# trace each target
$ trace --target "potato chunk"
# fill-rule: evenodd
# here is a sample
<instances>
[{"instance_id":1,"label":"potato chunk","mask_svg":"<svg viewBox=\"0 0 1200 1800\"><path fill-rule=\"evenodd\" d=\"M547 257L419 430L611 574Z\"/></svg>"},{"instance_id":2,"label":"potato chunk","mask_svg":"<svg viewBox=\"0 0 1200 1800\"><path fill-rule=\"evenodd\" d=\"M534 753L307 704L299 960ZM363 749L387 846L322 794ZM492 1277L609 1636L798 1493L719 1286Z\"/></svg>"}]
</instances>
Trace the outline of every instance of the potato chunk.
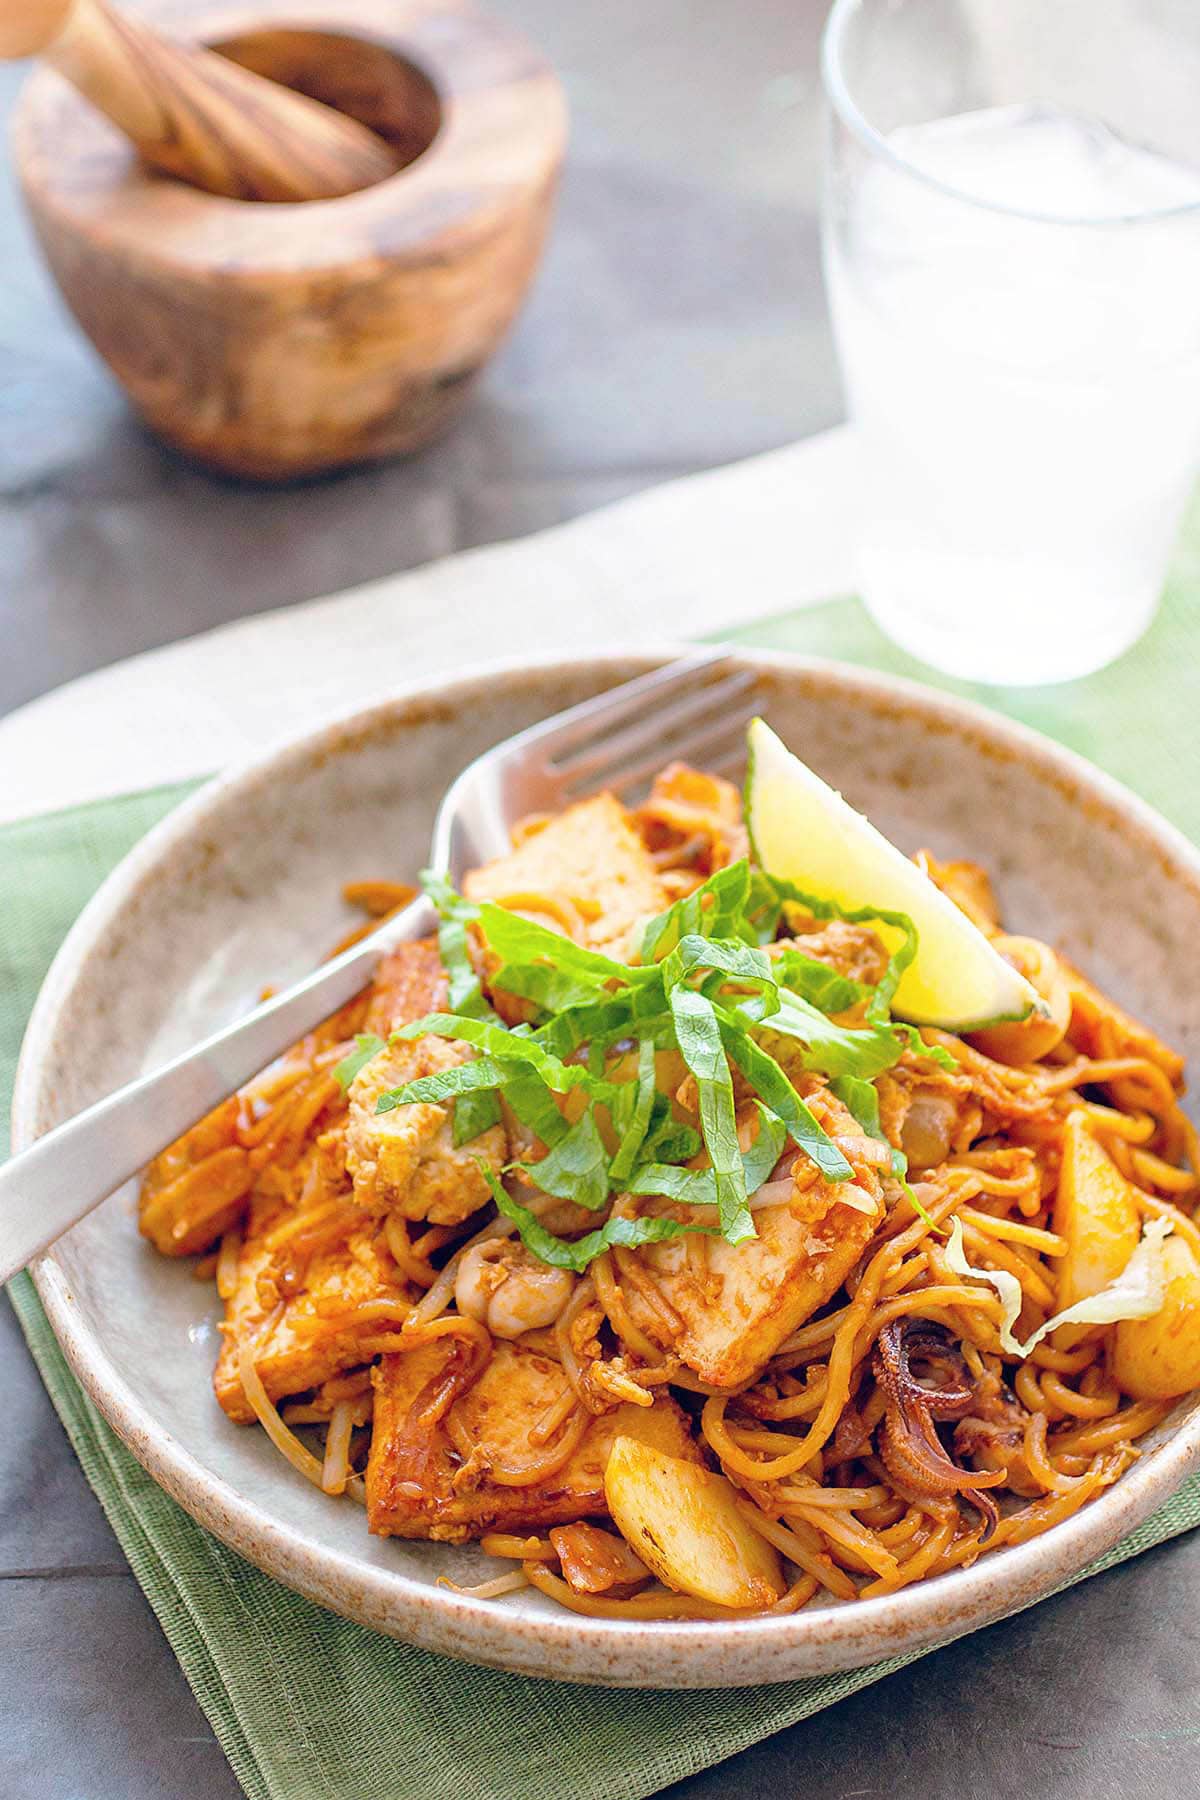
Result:
<instances>
[{"instance_id":1,"label":"potato chunk","mask_svg":"<svg viewBox=\"0 0 1200 1800\"><path fill-rule=\"evenodd\" d=\"M622 1435L613 1445L605 1473L605 1493L615 1522L638 1557L672 1590L732 1608L766 1608L781 1597L785 1586L778 1554L738 1511L733 1485L723 1476Z\"/></svg>"},{"instance_id":2,"label":"potato chunk","mask_svg":"<svg viewBox=\"0 0 1200 1800\"><path fill-rule=\"evenodd\" d=\"M669 1396L658 1397L650 1408L624 1404L605 1416L590 1419L581 1440L562 1468L527 1486L507 1486L492 1476L493 1469L519 1468L546 1451L529 1443L529 1429L567 1392L567 1379L558 1363L519 1344L497 1343L486 1369L438 1422L421 1417L450 1372L454 1349L444 1340L404 1354L385 1355L375 1373L374 1429L366 1478L369 1529L376 1534L459 1542L491 1530L518 1531L607 1515L603 1473L616 1436L638 1437L678 1457L696 1456L683 1413Z\"/></svg>"},{"instance_id":3,"label":"potato chunk","mask_svg":"<svg viewBox=\"0 0 1200 1800\"><path fill-rule=\"evenodd\" d=\"M572 805L508 854L467 875L463 891L472 899L510 903L546 924L562 930L565 922L560 911L541 913L535 904L536 896L550 896L568 915L577 914L579 941L620 959L634 948L639 922L664 911L670 899L653 861L623 806L608 793Z\"/></svg>"},{"instance_id":4,"label":"potato chunk","mask_svg":"<svg viewBox=\"0 0 1200 1800\"><path fill-rule=\"evenodd\" d=\"M1111 1370L1121 1390L1140 1400L1172 1399L1200 1386L1200 1267L1187 1241L1177 1235L1169 1237L1162 1246L1166 1273L1164 1304L1159 1312L1145 1319L1123 1321L1117 1325Z\"/></svg>"},{"instance_id":5,"label":"potato chunk","mask_svg":"<svg viewBox=\"0 0 1200 1800\"><path fill-rule=\"evenodd\" d=\"M1056 1263L1058 1281L1057 1306L1060 1311L1099 1292L1121 1275L1140 1240L1140 1220L1133 1189L1090 1130L1086 1114L1077 1109L1068 1116L1064 1130L1061 1171L1053 1215L1053 1229L1067 1241L1067 1251ZM1054 1337L1062 1348L1088 1334L1085 1326L1064 1326Z\"/></svg>"}]
</instances>

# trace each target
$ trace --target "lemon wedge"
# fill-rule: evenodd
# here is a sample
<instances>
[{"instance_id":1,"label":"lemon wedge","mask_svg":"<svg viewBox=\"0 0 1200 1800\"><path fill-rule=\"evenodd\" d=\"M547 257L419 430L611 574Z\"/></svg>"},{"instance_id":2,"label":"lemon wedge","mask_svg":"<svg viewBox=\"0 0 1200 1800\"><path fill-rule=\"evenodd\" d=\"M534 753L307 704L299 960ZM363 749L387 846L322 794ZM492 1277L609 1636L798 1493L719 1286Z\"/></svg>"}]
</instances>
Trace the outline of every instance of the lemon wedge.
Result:
<instances>
[{"instance_id":1,"label":"lemon wedge","mask_svg":"<svg viewBox=\"0 0 1200 1800\"><path fill-rule=\"evenodd\" d=\"M964 1033L998 1022L1023 1019L1040 1003L1035 988L1002 958L968 917L882 834L798 758L760 718L749 727L746 813L755 857L763 869L814 896L850 909L872 906L909 915L920 938L915 959L901 979L892 1005L896 1015L913 1023ZM891 951L903 940L895 927L876 928Z\"/></svg>"}]
</instances>

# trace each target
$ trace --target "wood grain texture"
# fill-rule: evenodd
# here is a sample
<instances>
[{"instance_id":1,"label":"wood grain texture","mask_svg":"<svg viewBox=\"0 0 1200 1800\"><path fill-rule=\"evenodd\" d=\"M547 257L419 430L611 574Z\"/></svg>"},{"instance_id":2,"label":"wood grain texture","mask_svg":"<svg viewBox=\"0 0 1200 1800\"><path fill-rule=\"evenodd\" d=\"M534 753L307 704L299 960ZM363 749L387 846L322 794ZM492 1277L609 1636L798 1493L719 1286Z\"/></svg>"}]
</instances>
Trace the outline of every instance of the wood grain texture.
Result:
<instances>
[{"instance_id":1,"label":"wood grain texture","mask_svg":"<svg viewBox=\"0 0 1200 1800\"><path fill-rule=\"evenodd\" d=\"M299 94L202 47L174 41L140 20L112 10L104 0L74 0L64 18L60 0L40 0L42 16L50 20L47 42L31 44L27 35L22 49L34 49L129 138L146 164L212 193L245 200L295 202L342 196L384 179L399 167L395 151L362 123L308 95ZM5 54L5 33L0 19L0 54Z\"/></svg>"},{"instance_id":2,"label":"wood grain texture","mask_svg":"<svg viewBox=\"0 0 1200 1800\"><path fill-rule=\"evenodd\" d=\"M15 123L16 164L39 239L70 308L149 426L190 455L236 475L279 480L416 449L452 419L515 316L541 253L565 140L565 105L555 73L522 36L458 0L259 0L255 6L208 4L191 19L189 30L258 73L276 72L372 125L408 165L388 179L342 198L292 206L253 204L194 191L142 168L127 142L51 71L38 71L27 86Z\"/></svg>"}]
</instances>

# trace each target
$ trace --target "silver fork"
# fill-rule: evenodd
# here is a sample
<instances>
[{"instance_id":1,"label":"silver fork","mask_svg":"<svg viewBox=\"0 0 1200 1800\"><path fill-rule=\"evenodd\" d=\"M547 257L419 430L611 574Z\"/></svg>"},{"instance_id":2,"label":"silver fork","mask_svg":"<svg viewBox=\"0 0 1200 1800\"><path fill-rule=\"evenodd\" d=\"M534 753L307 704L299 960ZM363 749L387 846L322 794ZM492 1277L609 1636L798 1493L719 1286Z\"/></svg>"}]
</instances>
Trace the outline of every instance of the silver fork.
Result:
<instances>
[{"instance_id":1,"label":"silver fork","mask_svg":"<svg viewBox=\"0 0 1200 1800\"><path fill-rule=\"evenodd\" d=\"M422 897L334 959L157 1071L134 1081L50 1132L0 1170L0 1281L5 1281L146 1165L159 1151L367 985L380 956L400 942L430 933L437 923L432 905ZM676 757L729 773L742 761L745 728L754 712L755 671L731 669L727 657L716 651L696 654L647 674L523 731L478 757L455 779L438 808L429 865L457 883L468 868L508 850L512 823L529 812L554 810L605 788L631 801L659 768Z\"/></svg>"}]
</instances>

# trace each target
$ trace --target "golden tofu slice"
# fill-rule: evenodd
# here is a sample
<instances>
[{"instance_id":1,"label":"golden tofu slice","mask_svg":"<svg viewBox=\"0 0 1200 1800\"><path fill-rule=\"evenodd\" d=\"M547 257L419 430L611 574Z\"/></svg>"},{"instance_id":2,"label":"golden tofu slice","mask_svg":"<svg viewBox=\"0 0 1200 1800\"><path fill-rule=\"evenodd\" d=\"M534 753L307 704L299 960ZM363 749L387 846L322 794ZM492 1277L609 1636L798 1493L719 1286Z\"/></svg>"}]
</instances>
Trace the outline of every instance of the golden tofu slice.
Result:
<instances>
[{"instance_id":1,"label":"golden tofu slice","mask_svg":"<svg viewBox=\"0 0 1200 1800\"><path fill-rule=\"evenodd\" d=\"M239 1220L255 1180L255 1171L247 1151L238 1143L239 1099L235 1094L159 1155L145 1172L139 1197L139 1229L163 1256L194 1255L206 1249Z\"/></svg>"},{"instance_id":2,"label":"golden tofu slice","mask_svg":"<svg viewBox=\"0 0 1200 1800\"><path fill-rule=\"evenodd\" d=\"M389 1032L431 1013L448 1009L449 982L434 937L399 944L381 960L373 982L363 1030L386 1037Z\"/></svg>"},{"instance_id":3,"label":"golden tofu slice","mask_svg":"<svg viewBox=\"0 0 1200 1800\"><path fill-rule=\"evenodd\" d=\"M139 1200L139 1229L163 1255L193 1255L206 1249L240 1221L260 1189L259 1177L265 1173L269 1186L275 1162L288 1163L342 1111L341 1094L328 1074L315 1065L320 1053L343 1042L357 1028L362 1008L357 998L334 1014L237 1093L231 1096L157 1156L144 1173ZM265 1105L276 1114L265 1149L259 1124Z\"/></svg>"},{"instance_id":4,"label":"golden tofu slice","mask_svg":"<svg viewBox=\"0 0 1200 1800\"><path fill-rule=\"evenodd\" d=\"M699 1459L684 1413L668 1395L658 1396L650 1407L627 1404L589 1422L579 1444L559 1471L527 1486L509 1486L493 1478L492 1470L519 1468L545 1453L546 1446L530 1446L529 1430L567 1392L567 1379L557 1362L518 1343L498 1342L482 1374L437 1423L422 1417L450 1372L455 1351L445 1339L407 1353L385 1355L374 1373L375 1397L373 1433L366 1479L368 1525L373 1534L456 1542L492 1531L527 1531L609 1513L604 1494L604 1473L609 1452L617 1436L633 1437L679 1458Z\"/></svg>"},{"instance_id":5,"label":"golden tofu slice","mask_svg":"<svg viewBox=\"0 0 1200 1800\"><path fill-rule=\"evenodd\" d=\"M415 1294L397 1273L377 1221L365 1219L349 1201L332 1220L314 1221L307 1243L303 1229L281 1238L298 1220L292 1214L282 1226L277 1213L266 1232L247 1240L240 1255L237 1289L226 1305L222 1347L214 1375L214 1391L223 1410L237 1422L251 1422L255 1416L244 1395L239 1372L239 1352L243 1344L255 1343L255 1365L271 1400L277 1400L309 1390L345 1368L371 1359L363 1342L389 1330L389 1319L376 1316L339 1325L338 1318L371 1301L394 1301L398 1324ZM263 1335L263 1328L283 1300L283 1307Z\"/></svg>"},{"instance_id":6,"label":"golden tofu slice","mask_svg":"<svg viewBox=\"0 0 1200 1800\"><path fill-rule=\"evenodd\" d=\"M815 1223L796 1219L786 1204L756 1211L757 1240L732 1246L719 1239L695 1240L703 1248L693 1264L683 1238L638 1251L662 1295L683 1321L683 1331L672 1347L706 1384L734 1389L751 1381L790 1335L837 1291L872 1235L882 1211L869 1216L833 1198L824 1217ZM654 1318L633 1289L625 1291L636 1321L653 1335Z\"/></svg>"},{"instance_id":7,"label":"golden tofu slice","mask_svg":"<svg viewBox=\"0 0 1200 1800\"><path fill-rule=\"evenodd\" d=\"M732 1245L717 1237L681 1237L632 1252L683 1326L669 1345L708 1385L737 1388L751 1381L795 1330L835 1294L873 1235L883 1215L882 1187L876 1170L851 1153L854 1179L844 1184L811 1179L813 1166L803 1157L796 1158L792 1200L754 1211L757 1238ZM833 1097L821 1092L808 1101L828 1131L842 1131L861 1140L859 1128ZM636 1322L652 1337L663 1337L657 1316L631 1281L623 1290Z\"/></svg>"},{"instance_id":8,"label":"golden tofu slice","mask_svg":"<svg viewBox=\"0 0 1200 1800\"><path fill-rule=\"evenodd\" d=\"M491 1194L477 1159L497 1169L508 1159L508 1141L503 1125L493 1126L458 1148L453 1141L454 1103L404 1105L381 1115L374 1110L382 1093L472 1059L475 1053L468 1045L431 1037L394 1043L364 1066L350 1088L346 1148L347 1164L357 1202L372 1212L394 1211L404 1218L445 1225L458 1223L488 1202ZM400 945L382 963L366 1019L369 1028L383 1035L447 1005L448 983L434 939Z\"/></svg>"},{"instance_id":9,"label":"golden tofu slice","mask_svg":"<svg viewBox=\"0 0 1200 1800\"><path fill-rule=\"evenodd\" d=\"M572 805L508 854L467 875L463 890L469 898L506 904L560 930L570 923L582 944L621 959L634 949L641 923L666 909L671 900L652 859L625 808L607 792Z\"/></svg>"}]
</instances>

